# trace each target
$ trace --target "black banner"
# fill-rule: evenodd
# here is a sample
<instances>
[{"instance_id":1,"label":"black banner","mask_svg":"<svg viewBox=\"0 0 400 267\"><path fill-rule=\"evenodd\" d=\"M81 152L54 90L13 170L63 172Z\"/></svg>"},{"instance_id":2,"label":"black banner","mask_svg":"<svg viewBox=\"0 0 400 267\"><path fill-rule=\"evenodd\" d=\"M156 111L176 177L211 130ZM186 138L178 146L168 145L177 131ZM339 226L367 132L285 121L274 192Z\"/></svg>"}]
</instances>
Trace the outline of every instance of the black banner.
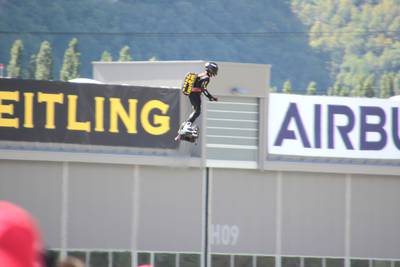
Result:
<instances>
[{"instance_id":1,"label":"black banner","mask_svg":"<svg viewBox=\"0 0 400 267\"><path fill-rule=\"evenodd\" d=\"M179 123L179 90L146 87L98 84L83 84L53 81L45 81L10 79L0 79L0 140L63 143L95 145L137 147L160 148L177 148L177 144L174 140Z\"/></svg>"}]
</instances>

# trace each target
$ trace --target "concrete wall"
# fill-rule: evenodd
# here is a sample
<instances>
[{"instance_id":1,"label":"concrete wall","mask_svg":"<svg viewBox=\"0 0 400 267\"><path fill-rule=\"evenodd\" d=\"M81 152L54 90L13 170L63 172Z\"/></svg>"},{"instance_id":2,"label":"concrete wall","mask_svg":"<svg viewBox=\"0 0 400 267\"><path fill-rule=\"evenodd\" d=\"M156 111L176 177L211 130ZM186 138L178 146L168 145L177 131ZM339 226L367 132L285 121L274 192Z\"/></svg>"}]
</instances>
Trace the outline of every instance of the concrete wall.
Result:
<instances>
[{"instance_id":1,"label":"concrete wall","mask_svg":"<svg viewBox=\"0 0 400 267\"><path fill-rule=\"evenodd\" d=\"M400 200L400 178L394 176L337 174L225 169L212 167L209 171L210 187L210 221L209 244L211 253L286 256L319 257L400 259L400 240L398 204ZM0 198L16 202L31 211L38 220L48 246L64 252L78 250L157 251L202 253L204 248L204 181L207 170L199 168L177 168L131 165L98 164L2 160L0 164Z\"/></svg>"}]
</instances>

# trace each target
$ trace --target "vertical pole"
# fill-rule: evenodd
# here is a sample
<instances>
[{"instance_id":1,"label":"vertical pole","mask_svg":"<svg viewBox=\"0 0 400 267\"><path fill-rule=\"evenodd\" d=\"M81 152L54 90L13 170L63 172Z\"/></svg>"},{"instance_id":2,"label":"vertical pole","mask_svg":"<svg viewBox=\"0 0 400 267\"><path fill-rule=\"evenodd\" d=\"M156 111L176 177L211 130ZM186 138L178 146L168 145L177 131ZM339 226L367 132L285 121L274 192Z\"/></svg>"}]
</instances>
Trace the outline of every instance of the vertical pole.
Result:
<instances>
[{"instance_id":1,"label":"vertical pole","mask_svg":"<svg viewBox=\"0 0 400 267\"><path fill-rule=\"evenodd\" d=\"M204 185L204 234L203 232L204 238L203 237L204 242L203 246L204 250L203 252L204 256L203 260L204 262L204 267L208 267L209 265L209 260L208 262L209 256L209 239L208 241L209 233L209 186L209 181L210 171L208 167L207 166L205 170Z\"/></svg>"},{"instance_id":2,"label":"vertical pole","mask_svg":"<svg viewBox=\"0 0 400 267\"><path fill-rule=\"evenodd\" d=\"M212 172L208 167L203 169L202 197L203 202L202 203L202 248L201 267L210 267L210 245L209 236L211 221L211 190Z\"/></svg>"},{"instance_id":3,"label":"vertical pole","mask_svg":"<svg viewBox=\"0 0 400 267\"><path fill-rule=\"evenodd\" d=\"M86 266L90 266L90 262L92 251L88 252L90 251L85 251L87 252L84 252L86 256L85 258L86 258L85 264Z\"/></svg>"},{"instance_id":4,"label":"vertical pole","mask_svg":"<svg viewBox=\"0 0 400 267\"><path fill-rule=\"evenodd\" d=\"M150 265L153 266L154 266L155 259L155 255L154 252L150 252Z\"/></svg>"}]
</instances>

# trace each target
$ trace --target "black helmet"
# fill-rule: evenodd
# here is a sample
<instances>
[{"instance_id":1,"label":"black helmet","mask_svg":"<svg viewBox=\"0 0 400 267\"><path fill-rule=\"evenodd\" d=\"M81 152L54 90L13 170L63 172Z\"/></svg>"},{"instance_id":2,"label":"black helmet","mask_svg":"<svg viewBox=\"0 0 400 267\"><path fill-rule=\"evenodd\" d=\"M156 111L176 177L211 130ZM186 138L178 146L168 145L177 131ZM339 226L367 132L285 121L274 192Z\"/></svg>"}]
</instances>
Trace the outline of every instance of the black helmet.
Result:
<instances>
[{"instance_id":1,"label":"black helmet","mask_svg":"<svg viewBox=\"0 0 400 267\"><path fill-rule=\"evenodd\" d=\"M218 71L218 65L214 62L207 62L205 65L205 69L207 73L211 76L213 76L217 75Z\"/></svg>"}]
</instances>

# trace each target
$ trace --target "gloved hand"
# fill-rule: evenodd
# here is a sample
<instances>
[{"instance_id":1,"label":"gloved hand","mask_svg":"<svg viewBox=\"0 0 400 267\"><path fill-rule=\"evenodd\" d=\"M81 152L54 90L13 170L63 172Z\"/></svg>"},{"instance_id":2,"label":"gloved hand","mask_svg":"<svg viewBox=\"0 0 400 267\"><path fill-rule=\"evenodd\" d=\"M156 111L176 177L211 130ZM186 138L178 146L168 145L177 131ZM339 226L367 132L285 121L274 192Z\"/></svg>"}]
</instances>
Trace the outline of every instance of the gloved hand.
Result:
<instances>
[{"instance_id":1,"label":"gloved hand","mask_svg":"<svg viewBox=\"0 0 400 267\"><path fill-rule=\"evenodd\" d=\"M210 101L218 101L218 98L213 96L211 98L210 96Z\"/></svg>"}]
</instances>

